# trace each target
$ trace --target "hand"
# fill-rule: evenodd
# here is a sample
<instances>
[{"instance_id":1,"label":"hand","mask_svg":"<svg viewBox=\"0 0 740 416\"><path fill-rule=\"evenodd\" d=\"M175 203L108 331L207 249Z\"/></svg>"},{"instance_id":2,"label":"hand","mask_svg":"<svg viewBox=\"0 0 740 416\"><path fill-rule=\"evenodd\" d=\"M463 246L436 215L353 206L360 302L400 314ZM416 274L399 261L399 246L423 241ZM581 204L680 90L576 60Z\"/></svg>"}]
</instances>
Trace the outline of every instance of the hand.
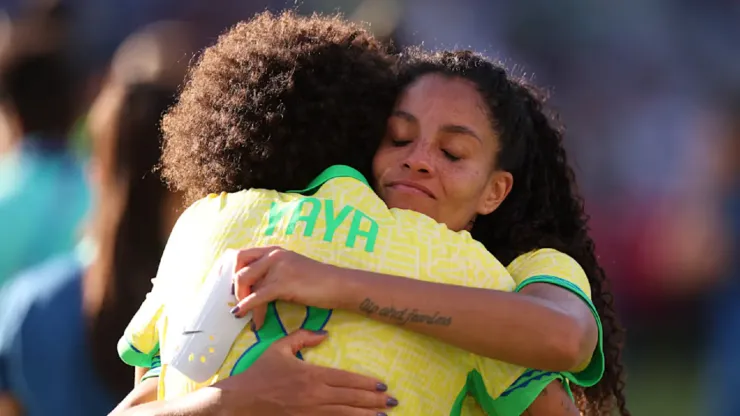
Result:
<instances>
[{"instance_id":1,"label":"hand","mask_svg":"<svg viewBox=\"0 0 740 416\"><path fill-rule=\"evenodd\" d=\"M296 358L297 352L303 348L319 345L326 337L326 333L316 333L304 330L300 330L277 341L264 352L245 372L216 383L211 387L220 389L219 405L223 410L222 414L267 415L276 416L311 415L334 416L385 416L382 409L396 406L398 402L385 393L387 387L376 379L340 370L316 366Z\"/></svg>"},{"instance_id":2,"label":"hand","mask_svg":"<svg viewBox=\"0 0 740 416\"><path fill-rule=\"evenodd\" d=\"M234 280L234 290L238 303L231 311L236 316L241 317L253 309L253 321L257 329L261 328L265 318L267 303L277 300L281 300L316 307L330 309L334 307L335 300L342 296L338 292L339 282L332 278L330 271L334 267L308 258L297 253L277 247L243 249L237 252Z\"/></svg>"}]
</instances>

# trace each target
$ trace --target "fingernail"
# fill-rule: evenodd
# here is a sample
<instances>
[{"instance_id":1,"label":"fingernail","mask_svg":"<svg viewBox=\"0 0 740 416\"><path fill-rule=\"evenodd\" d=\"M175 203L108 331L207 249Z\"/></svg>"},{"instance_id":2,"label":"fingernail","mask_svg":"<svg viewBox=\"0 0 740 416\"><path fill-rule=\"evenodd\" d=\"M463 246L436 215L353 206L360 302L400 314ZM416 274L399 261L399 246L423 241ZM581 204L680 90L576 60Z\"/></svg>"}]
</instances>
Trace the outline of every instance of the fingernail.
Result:
<instances>
[{"instance_id":1,"label":"fingernail","mask_svg":"<svg viewBox=\"0 0 740 416\"><path fill-rule=\"evenodd\" d=\"M235 285L233 282L231 285L231 295L235 295Z\"/></svg>"},{"instance_id":2,"label":"fingernail","mask_svg":"<svg viewBox=\"0 0 740 416\"><path fill-rule=\"evenodd\" d=\"M238 305L234 307L230 310L230 312L232 315L236 315L239 311L240 309Z\"/></svg>"},{"instance_id":3,"label":"fingernail","mask_svg":"<svg viewBox=\"0 0 740 416\"><path fill-rule=\"evenodd\" d=\"M387 416L387 414L383 412L378 412L376 416Z\"/></svg>"},{"instance_id":4,"label":"fingernail","mask_svg":"<svg viewBox=\"0 0 740 416\"><path fill-rule=\"evenodd\" d=\"M392 397L389 397L387 400L386 405L389 407L394 407L398 405L398 400Z\"/></svg>"},{"instance_id":5,"label":"fingernail","mask_svg":"<svg viewBox=\"0 0 740 416\"><path fill-rule=\"evenodd\" d=\"M250 321L250 327L253 332L257 332L257 328L255 323L252 319L252 321Z\"/></svg>"},{"instance_id":6,"label":"fingernail","mask_svg":"<svg viewBox=\"0 0 740 416\"><path fill-rule=\"evenodd\" d=\"M327 335L328 333L328 331L324 330L318 330L313 332L317 335Z\"/></svg>"},{"instance_id":7,"label":"fingernail","mask_svg":"<svg viewBox=\"0 0 740 416\"><path fill-rule=\"evenodd\" d=\"M376 388L376 390L380 392L384 392L387 391L388 388L386 384L381 383L377 383Z\"/></svg>"}]
</instances>

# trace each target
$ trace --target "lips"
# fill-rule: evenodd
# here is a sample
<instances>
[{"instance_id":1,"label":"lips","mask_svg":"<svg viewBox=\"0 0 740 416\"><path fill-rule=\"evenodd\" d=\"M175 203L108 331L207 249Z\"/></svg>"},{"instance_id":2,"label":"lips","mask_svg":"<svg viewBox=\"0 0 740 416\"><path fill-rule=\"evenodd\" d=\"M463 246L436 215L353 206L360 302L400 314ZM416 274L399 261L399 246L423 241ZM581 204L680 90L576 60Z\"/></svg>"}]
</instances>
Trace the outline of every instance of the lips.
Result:
<instances>
[{"instance_id":1,"label":"lips","mask_svg":"<svg viewBox=\"0 0 740 416\"><path fill-rule=\"evenodd\" d=\"M414 193L420 193L425 195L433 199L436 199L435 195L426 187L418 183L410 181L394 181L387 184L387 187L402 191Z\"/></svg>"}]
</instances>

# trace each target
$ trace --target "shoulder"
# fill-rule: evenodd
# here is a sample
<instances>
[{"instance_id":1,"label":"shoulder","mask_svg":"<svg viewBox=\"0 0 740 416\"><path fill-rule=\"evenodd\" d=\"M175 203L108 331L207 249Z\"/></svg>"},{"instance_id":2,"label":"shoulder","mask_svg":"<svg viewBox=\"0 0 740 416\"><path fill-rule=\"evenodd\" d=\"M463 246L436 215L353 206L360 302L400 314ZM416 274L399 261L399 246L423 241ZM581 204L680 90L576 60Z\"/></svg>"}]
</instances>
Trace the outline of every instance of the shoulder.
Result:
<instances>
[{"instance_id":1,"label":"shoulder","mask_svg":"<svg viewBox=\"0 0 740 416\"><path fill-rule=\"evenodd\" d=\"M550 280L574 285L590 298L591 290L589 281L586 273L579 263L569 255L554 249L548 248L543 248L526 253L519 256L511 262L507 268L519 287L525 284L532 283L536 280L546 282Z\"/></svg>"},{"instance_id":2,"label":"shoulder","mask_svg":"<svg viewBox=\"0 0 740 416\"><path fill-rule=\"evenodd\" d=\"M265 216L269 215L271 203L280 199L280 194L272 191L252 189L233 193L211 194L193 203L180 215L171 232L161 258L153 291L157 292L157 302L148 302L153 305L165 301L158 295L163 295L172 289L178 294L188 282L195 285L200 284L219 256L229 247L234 248L244 246L233 242L241 242L261 224L266 223Z\"/></svg>"},{"instance_id":3,"label":"shoulder","mask_svg":"<svg viewBox=\"0 0 740 416\"><path fill-rule=\"evenodd\" d=\"M208 243L208 239L220 237L226 232L243 223L246 218L257 213L257 205L265 211L269 210L270 202L277 200L278 193L272 191L251 189L233 193L211 194L193 203L179 217L170 235L170 242L184 236L190 240L199 238L204 239L203 243Z\"/></svg>"}]
</instances>

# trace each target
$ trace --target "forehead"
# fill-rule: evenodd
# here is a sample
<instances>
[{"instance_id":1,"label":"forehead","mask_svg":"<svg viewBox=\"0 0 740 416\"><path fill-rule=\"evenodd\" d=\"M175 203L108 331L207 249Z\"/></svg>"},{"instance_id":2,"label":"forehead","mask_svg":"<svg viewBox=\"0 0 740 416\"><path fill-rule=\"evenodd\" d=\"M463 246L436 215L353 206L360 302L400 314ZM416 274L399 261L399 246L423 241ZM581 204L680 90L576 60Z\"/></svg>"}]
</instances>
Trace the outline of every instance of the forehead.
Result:
<instances>
[{"instance_id":1,"label":"forehead","mask_svg":"<svg viewBox=\"0 0 740 416\"><path fill-rule=\"evenodd\" d=\"M405 89L401 95L397 105L398 109L408 112L423 122L433 118L442 123L460 124L485 128L490 127L489 111L481 95L473 82L457 77L450 77L439 74L429 74L421 77Z\"/></svg>"}]
</instances>

